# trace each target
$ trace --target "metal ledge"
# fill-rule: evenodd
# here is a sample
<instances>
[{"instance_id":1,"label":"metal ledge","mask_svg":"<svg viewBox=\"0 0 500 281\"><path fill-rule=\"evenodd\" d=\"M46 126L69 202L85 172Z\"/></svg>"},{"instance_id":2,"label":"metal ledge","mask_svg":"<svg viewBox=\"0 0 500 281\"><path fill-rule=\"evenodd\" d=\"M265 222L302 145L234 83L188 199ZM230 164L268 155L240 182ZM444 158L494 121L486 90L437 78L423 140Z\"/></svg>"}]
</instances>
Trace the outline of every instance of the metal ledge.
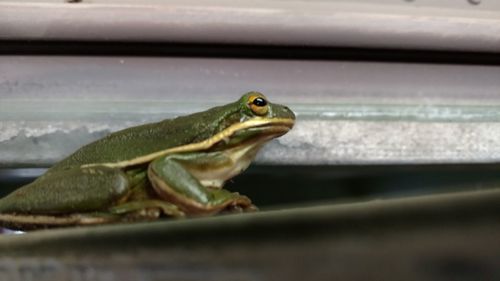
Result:
<instances>
[{"instance_id":1,"label":"metal ledge","mask_svg":"<svg viewBox=\"0 0 500 281\"><path fill-rule=\"evenodd\" d=\"M268 45L357 47L496 52L500 51L500 6L493 1L484 1L479 5L472 1L434 1L384 1L376 6L368 1L245 1L225 0L197 1L175 0L166 2L157 0L137 1L86 1L74 3L47 0L18 2L0 1L0 40L53 40L145 42L207 43Z\"/></svg>"},{"instance_id":2,"label":"metal ledge","mask_svg":"<svg viewBox=\"0 0 500 281\"><path fill-rule=\"evenodd\" d=\"M261 90L274 102L287 104L298 114L297 125L290 133L272 143L259 155L258 162L270 164L301 164L480 163L500 161L500 79L500 66L366 62L298 60L263 60L224 58L141 57L119 56L114 57L60 56L3 56L0 60L0 167L20 167L47 166L69 154L79 147L112 131L141 123L150 122L206 109L212 106L235 101L244 91Z\"/></svg>"},{"instance_id":3,"label":"metal ledge","mask_svg":"<svg viewBox=\"0 0 500 281\"><path fill-rule=\"evenodd\" d=\"M500 278L498 234L500 230L498 222L500 194L498 190L338 205L330 205L178 221L93 227L34 232L25 235L0 237L0 277L19 281L28 276L37 276L37 280L67 280L69 276L82 278L92 273L92 280L156 280L160 277L187 280L219 280L223 279L254 280L302 280L309 278L316 280L366 280L376 276L384 280L457 280L495 280Z\"/></svg>"}]
</instances>

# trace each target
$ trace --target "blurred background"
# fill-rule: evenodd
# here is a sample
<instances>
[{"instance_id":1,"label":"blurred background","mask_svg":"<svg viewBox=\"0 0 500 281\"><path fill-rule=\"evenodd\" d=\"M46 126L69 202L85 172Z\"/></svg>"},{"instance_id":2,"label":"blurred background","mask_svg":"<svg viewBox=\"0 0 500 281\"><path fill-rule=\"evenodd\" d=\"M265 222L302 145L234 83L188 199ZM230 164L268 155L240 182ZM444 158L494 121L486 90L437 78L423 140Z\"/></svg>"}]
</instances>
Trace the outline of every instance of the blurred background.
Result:
<instances>
[{"instance_id":1,"label":"blurred background","mask_svg":"<svg viewBox=\"0 0 500 281\"><path fill-rule=\"evenodd\" d=\"M119 1L109 0L43 1L0 1L0 195L4 195L42 174L46 169L81 146L122 128L195 112L234 101L244 93L253 90L263 92L273 102L286 104L298 115L293 131L267 145L247 172L233 179L226 188L250 196L262 212L241 222L234 216L174 224L179 234L171 233L169 224L133 225L129 230L145 240L122 237L120 227L32 233L23 237L0 237L0 246L9 257L2 263L10 277L24 279L15 266L25 265L36 275L45 267L51 268L46 280L63 280L72 274L83 280L161 280L156 278L212 279L266 280L275 275L295 281L303 278L360 280L377 276L385 280L492 280L500 278L499 202L500 162L500 2L484 0L383 0L375 1L295 0ZM124 261L106 258L124 250L120 245L128 245L128 250L147 252L137 261L126 251ZM224 257L211 247L226 245L225 235L218 236L221 227L235 235ZM198 239L195 230L205 234L210 249L192 243ZM144 240L155 241L171 255L162 254ZM199 268L214 254L221 263ZM257 236L266 247L251 251ZM34 264L27 261L39 252L41 257ZM108 245L106 256L95 245ZM298 256L308 258L310 263L297 263ZM178 248L161 238L169 236ZM68 255L82 258L83 262L68 259ZM170 260L166 264L150 257ZM274 257L288 256L278 263ZM233 267L222 266L231 259ZM102 261L101 272L94 264Z\"/></svg>"}]
</instances>

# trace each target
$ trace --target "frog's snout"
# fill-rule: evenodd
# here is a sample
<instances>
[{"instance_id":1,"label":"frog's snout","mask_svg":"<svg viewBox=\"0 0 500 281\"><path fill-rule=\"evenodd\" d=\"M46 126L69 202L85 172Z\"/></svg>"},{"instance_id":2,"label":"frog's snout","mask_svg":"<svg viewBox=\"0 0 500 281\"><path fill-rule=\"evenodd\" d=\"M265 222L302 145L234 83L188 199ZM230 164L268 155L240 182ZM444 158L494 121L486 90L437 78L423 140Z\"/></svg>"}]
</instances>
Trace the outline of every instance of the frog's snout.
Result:
<instances>
[{"instance_id":1,"label":"frog's snout","mask_svg":"<svg viewBox=\"0 0 500 281\"><path fill-rule=\"evenodd\" d=\"M288 118L295 120L296 118L294 113L289 107L285 106L284 105L284 110L287 115L287 119Z\"/></svg>"},{"instance_id":2,"label":"frog's snout","mask_svg":"<svg viewBox=\"0 0 500 281\"><path fill-rule=\"evenodd\" d=\"M286 106L281 106L278 113L277 113L275 117L286 119L289 119L293 121L297 118L296 117L294 113L291 109ZM292 123L293 125L293 122Z\"/></svg>"},{"instance_id":3,"label":"frog's snout","mask_svg":"<svg viewBox=\"0 0 500 281\"><path fill-rule=\"evenodd\" d=\"M296 117L294 113L289 107L285 106L281 106L279 112L276 117L277 117L283 121L282 125L283 125L288 128L285 130L288 131L293 128L295 121Z\"/></svg>"}]
</instances>

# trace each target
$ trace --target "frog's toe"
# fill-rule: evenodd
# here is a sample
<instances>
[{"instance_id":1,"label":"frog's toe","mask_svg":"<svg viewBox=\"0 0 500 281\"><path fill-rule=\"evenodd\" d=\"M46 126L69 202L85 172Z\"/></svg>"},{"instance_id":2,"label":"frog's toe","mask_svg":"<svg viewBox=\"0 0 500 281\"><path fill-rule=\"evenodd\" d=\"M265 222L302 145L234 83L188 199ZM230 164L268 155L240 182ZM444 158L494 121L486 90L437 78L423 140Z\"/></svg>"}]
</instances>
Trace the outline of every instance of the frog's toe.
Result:
<instances>
[{"instance_id":1,"label":"frog's toe","mask_svg":"<svg viewBox=\"0 0 500 281\"><path fill-rule=\"evenodd\" d=\"M251 204L249 205L230 205L221 212L222 213L239 213L250 212L254 212L258 211L258 209L255 205Z\"/></svg>"},{"instance_id":2,"label":"frog's toe","mask_svg":"<svg viewBox=\"0 0 500 281\"><path fill-rule=\"evenodd\" d=\"M257 206L253 205L251 201L247 196L241 195L237 193L233 193L234 197L231 201L228 202L226 208L224 208L224 212L240 213L245 212L249 212L258 211Z\"/></svg>"}]
</instances>

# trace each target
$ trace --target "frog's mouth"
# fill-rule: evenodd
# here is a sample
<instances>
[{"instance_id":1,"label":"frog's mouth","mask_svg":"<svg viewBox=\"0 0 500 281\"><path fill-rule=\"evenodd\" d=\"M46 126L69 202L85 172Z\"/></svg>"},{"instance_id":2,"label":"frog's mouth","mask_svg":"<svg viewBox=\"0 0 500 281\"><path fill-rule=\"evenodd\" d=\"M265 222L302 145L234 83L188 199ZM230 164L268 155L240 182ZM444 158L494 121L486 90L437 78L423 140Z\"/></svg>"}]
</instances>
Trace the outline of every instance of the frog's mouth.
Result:
<instances>
[{"instance_id":1,"label":"frog's mouth","mask_svg":"<svg viewBox=\"0 0 500 281\"><path fill-rule=\"evenodd\" d=\"M277 132L277 133L281 132L285 133L292 129L294 125L294 120L292 119L278 118L280 119L263 119L251 120L235 125L236 129L235 132L245 130L258 130L264 132L270 132L268 133ZM239 125L242 128L238 129Z\"/></svg>"},{"instance_id":2,"label":"frog's mouth","mask_svg":"<svg viewBox=\"0 0 500 281\"><path fill-rule=\"evenodd\" d=\"M292 129L294 125L294 119L282 118L274 118L270 119L260 118L256 118L247 121L232 125L220 133L224 133L226 131L231 134L238 132L249 130L259 130L263 132L281 132L285 133Z\"/></svg>"}]
</instances>

